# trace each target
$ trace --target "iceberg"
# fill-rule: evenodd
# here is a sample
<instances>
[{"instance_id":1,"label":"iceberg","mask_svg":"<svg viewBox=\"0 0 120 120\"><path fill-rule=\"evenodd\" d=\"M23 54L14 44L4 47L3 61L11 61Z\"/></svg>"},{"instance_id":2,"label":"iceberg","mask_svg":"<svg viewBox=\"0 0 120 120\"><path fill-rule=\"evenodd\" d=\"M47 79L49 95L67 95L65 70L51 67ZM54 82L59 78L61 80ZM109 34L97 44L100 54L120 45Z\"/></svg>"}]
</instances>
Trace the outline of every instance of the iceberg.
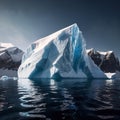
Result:
<instances>
[{"instance_id":1,"label":"iceberg","mask_svg":"<svg viewBox=\"0 0 120 120\"><path fill-rule=\"evenodd\" d=\"M97 67L92 60L88 55L86 51L86 44L81 31L80 31L78 26L76 25L78 24L74 24L70 26L56 32L48 36L38 40L33 43L29 46L24 54L23 53L22 59L22 63L19 68L18 71L18 77L21 78L68 78L106 78L106 75L101 71L99 67Z\"/></svg>"}]
</instances>

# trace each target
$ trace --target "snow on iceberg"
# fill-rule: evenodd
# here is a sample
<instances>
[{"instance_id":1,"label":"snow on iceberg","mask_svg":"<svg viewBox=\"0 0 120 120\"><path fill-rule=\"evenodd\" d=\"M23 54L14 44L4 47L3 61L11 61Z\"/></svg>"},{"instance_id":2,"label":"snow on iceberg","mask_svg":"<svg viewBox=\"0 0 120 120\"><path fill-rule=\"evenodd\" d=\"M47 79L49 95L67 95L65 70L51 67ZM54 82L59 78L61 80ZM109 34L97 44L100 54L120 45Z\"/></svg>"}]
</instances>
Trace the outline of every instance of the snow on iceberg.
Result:
<instances>
[{"instance_id":1,"label":"snow on iceberg","mask_svg":"<svg viewBox=\"0 0 120 120\"><path fill-rule=\"evenodd\" d=\"M77 25L78 24L74 24L50 35L44 38L38 40L30 45L26 51L22 58L22 63L19 68L18 71L18 76L21 78L68 78L106 78L106 75L98 68L87 54L86 51L86 46L85 41L83 38L82 33L79 29Z\"/></svg>"}]
</instances>

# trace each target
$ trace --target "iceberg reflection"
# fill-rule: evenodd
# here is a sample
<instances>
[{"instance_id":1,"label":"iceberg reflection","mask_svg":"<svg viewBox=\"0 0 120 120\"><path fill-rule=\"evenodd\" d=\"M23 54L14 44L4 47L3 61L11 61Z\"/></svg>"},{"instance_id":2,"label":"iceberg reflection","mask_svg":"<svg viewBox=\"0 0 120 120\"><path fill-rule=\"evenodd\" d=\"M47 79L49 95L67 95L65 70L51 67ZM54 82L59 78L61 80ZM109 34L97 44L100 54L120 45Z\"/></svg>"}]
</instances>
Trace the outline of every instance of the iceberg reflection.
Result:
<instances>
[{"instance_id":1,"label":"iceberg reflection","mask_svg":"<svg viewBox=\"0 0 120 120\"><path fill-rule=\"evenodd\" d=\"M85 116L89 116L89 112L94 115L98 118L106 117L112 118L115 116L108 113L110 112L106 112L107 116L103 115L104 111L113 111L114 108L118 108L119 106L119 102L120 98L117 91L115 89L120 90L118 82L120 82L118 80L114 80L110 79L111 80L97 79L92 79L94 80L88 79L62 79L58 80L52 79L40 79L32 80L26 79L22 79L18 81L18 92L20 96L19 98L22 109L19 115L25 117L29 117L43 119L51 119L55 117L57 120L59 116L61 120L64 119L62 118L67 119L67 116L71 116L73 118L77 116L80 112L82 117Z\"/></svg>"}]
</instances>

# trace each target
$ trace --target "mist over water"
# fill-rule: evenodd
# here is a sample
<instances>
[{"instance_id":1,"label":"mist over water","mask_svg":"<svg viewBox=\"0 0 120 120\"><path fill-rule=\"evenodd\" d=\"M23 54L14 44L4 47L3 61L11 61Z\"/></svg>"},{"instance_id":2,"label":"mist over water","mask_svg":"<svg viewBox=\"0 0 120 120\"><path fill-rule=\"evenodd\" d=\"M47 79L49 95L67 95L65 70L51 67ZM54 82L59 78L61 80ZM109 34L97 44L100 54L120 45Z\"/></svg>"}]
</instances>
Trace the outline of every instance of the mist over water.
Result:
<instances>
[{"instance_id":1,"label":"mist over water","mask_svg":"<svg viewBox=\"0 0 120 120\"><path fill-rule=\"evenodd\" d=\"M119 120L120 118L120 114L119 116L120 110L120 80L112 80L105 79L107 80L97 79L92 80L82 79L62 79L58 80L50 79L38 79L34 80L24 79L14 80L10 80L0 81L0 120L11 120L15 119L26 120L40 119L45 120Z\"/></svg>"}]
</instances>

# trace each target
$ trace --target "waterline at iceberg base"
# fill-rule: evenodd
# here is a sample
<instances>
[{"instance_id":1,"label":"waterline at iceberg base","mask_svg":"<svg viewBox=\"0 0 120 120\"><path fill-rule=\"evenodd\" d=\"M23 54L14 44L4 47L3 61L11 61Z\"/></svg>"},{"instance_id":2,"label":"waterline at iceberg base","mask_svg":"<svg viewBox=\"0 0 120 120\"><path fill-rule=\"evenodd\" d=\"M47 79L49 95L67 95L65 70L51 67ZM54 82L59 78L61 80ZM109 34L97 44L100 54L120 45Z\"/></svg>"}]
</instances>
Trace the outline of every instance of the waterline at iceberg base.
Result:
<instances>
[{"instance_id":1,"label":"waterline at iceberg base","mask_svg":"<svg viewBox=\"0 0 120 120\"><path fill-rule=\"evenodd\" d=\"M100 69L91 59L88 55L86 51L86 44L81 32L78 27L77 24L74 24L70 26L56 32L48 36L38 40L31 44L27 49L22 58L22 63L19 68L18 71L18 77L21 78L107 78L105 74Z\"/></svg>"}]
</instances>

